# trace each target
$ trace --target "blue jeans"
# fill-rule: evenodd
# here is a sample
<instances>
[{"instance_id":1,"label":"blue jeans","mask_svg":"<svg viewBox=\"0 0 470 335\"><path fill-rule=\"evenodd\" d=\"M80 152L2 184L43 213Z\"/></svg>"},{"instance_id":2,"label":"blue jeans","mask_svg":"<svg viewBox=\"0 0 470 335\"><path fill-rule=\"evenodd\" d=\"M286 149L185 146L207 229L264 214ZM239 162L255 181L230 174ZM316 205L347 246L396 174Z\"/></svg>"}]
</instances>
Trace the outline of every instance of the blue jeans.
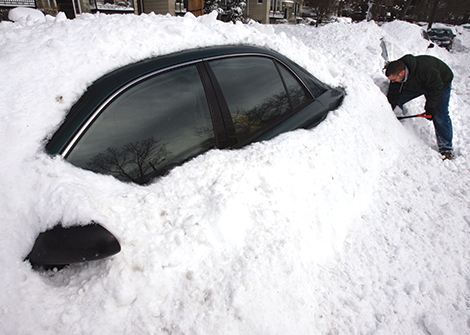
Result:
<instances>
[{"instance_id":1,"label":"blue jeans","mask_svg":"<svg viewBox=\"0 0 470 335\"><path fill-rule=\"evenodd\" d=\"M440 153L453 151L452 138L453 140L453 132L452 123L450 118L448 109L450 97L451 87L450 83L449 86L445 87L442 92L441 96L436 105L437 113L433 118L433 125L434 123L436 137L439 150ZM403 105L411 100L416 98L426 93L427 92L417 92L403 91L400 96L398 106L403 109Z\"/></svg>"}]
</instances>

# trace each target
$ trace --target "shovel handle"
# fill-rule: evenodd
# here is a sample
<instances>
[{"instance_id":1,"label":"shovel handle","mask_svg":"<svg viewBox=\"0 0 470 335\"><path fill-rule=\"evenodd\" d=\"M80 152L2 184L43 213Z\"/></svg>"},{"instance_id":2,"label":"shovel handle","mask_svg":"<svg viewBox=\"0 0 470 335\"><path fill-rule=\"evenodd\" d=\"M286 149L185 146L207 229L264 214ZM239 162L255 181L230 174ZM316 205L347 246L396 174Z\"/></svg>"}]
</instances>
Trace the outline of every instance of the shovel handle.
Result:
<instances>
[{"instance_id":1,"label":"shovel handle","mask_svg":"<svg viewBox=\"0 0 470 335\"><path fill-rule=\"evenodd\" d=\"M432 117L431 115L427 115L424 113L415 115L401 116L397 116L397 118L398 120L410 118L420 117L428 119L431 119Z\"/></svg>"}]
</instances>

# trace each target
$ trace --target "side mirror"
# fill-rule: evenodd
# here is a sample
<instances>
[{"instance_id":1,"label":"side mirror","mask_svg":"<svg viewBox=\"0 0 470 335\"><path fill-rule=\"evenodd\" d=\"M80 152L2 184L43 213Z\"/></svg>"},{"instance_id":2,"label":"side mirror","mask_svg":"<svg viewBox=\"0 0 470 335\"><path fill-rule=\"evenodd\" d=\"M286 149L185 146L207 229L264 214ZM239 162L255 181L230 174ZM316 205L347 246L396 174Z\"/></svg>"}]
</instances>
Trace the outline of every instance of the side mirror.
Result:
<instances>
[{"instance_id":1,"label":"side mirror","mask_svg":"<svg viewBox=\"0 0 470 335\"><path fill-rule=\"evenodd\" d=\"M430 43L428 47L429 48L434 48L435 44L434 46L434 43Z\"/></svg>"},{"instance_id":2,"label":"side mirror","mask_svg":"<svg viewBox=\"0 0 470 335\"><path fill-rule=\"evenodd\" d=\"M58 225L51 229L39 234L31 251L26 258L35 267L40 267L51 268L56 266L61 267L73 263L103 259L120 252L121 246L115 237L107 230L99 224L93 222L85 226L74 226L66 228Z\"/></svg>"}]
</instances>

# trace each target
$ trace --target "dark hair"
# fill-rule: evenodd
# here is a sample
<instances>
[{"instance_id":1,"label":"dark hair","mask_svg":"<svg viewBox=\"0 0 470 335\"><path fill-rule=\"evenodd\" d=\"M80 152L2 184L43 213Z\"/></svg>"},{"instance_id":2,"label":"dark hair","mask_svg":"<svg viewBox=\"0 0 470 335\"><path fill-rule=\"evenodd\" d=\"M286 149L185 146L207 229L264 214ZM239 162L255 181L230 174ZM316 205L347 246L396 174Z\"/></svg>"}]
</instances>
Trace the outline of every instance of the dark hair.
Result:
<instances>
[{"instance_id":1,"label":"dark hair","mask_svg":"<svg viewBox=\"0 0 470 335\"><path fill-rule=\"evenodd\" d=\"M398 75L401 71L405 70L405 64L404 62L400 60L395 60L397 61L393 61L387 64L386 67L385 75L388 77L391 75Z\"/></svg>"}]
</instances>

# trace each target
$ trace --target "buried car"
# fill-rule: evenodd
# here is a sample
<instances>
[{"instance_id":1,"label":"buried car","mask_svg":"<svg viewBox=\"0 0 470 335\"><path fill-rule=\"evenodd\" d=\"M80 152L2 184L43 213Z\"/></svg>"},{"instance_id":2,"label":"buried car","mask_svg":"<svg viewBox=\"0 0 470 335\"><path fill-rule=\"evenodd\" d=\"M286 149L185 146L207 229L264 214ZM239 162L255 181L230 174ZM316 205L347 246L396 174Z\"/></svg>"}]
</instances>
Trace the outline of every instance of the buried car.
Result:
<instances>
[{"instance_id":1,"label":"buried car","mask_svg":"<svg viewBox=\"0 0 470 335\"><path fill-rule=\"evenodd\" d=\"M453 43L455 36L451 28L431 28L426 31L427 36L428 37L426 38L435 43L440 47L446 48L449 52L452 49Z\"/></svg>"},{"instance_id":2,"label":"buried car","mask_svg":"<svg viewBox=\"0 0 470 335\"><path fill-rule=\"evenodd\" d=\"M236 149L257 141L268 140L284 132L300 128L310 128L319 124L329 112L340 105L345 95L343 90L325 85L305 70L281 54L267 49L251 46L224 46L190 50L146 60L113 71L94 82L72 108L59 128L47 142L46 150L49 155L59 155L75 166L98 173L113 176L119 180L144 185L190 159L214 148L225 149L231 148ZM45 267L61 266L72 263L105 258L120 252L119 241L98 223L92 222L87 225L64 228L59 225L51 230L41 233L27 258L34 266Z\"/></svg>"}]
</instances>

